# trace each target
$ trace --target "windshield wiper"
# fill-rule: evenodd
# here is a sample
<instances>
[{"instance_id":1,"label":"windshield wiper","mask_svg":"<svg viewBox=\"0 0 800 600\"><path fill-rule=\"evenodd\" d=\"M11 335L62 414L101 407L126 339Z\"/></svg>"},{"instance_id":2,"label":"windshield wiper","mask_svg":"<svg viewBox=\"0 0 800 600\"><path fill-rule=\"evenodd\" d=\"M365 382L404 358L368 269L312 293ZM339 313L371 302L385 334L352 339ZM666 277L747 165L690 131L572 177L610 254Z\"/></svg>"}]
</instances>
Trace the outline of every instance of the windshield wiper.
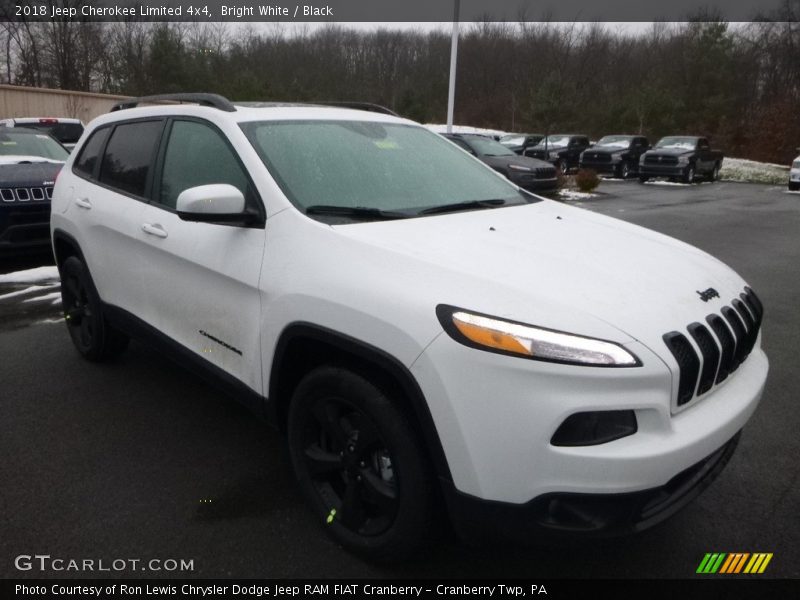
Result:
<instances>
[{"instance_id":1,"label":"windshield wiper","mask_svg":"<svg viewBox=\"0 0 800 600\"><path fill-rule=\"evenodd\" d=\"M432 207L422 210L417 214L424 215L453 212L476 209L487 208L495 208L506 204L506 199L489 199L485 200L480 200L468 201L444 205Z\"/></svg>"},{"instance_id":2,"label":"windshield wiper","mask_svg":"<svg viewBox=\"0 0 800 600\"><path fill-rule=\"evenodd\" d=\"M377 208L367 207L353 207L330 205L313 205L304 209L307 215L325 215L382 220L402 219L409 218L408 214L399 212L382 210Z\"/></svg>"}]
</instances>

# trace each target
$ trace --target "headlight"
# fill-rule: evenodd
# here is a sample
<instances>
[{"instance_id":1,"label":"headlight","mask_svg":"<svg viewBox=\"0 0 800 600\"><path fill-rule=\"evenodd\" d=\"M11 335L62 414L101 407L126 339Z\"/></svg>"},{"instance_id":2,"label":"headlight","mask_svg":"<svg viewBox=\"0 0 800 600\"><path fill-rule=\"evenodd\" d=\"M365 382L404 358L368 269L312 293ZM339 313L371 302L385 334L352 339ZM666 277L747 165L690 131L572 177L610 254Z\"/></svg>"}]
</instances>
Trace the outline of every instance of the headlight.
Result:
<instances>
[{"instance_id":1,"label":"headlight","mask_svg":"<svg viewBox=\"0 0 800 600\"><path fill-rule=\"evenodd\" d=\"M684 165L688 165L690 157L687 155L683 155L678 157L678 164Z\"/></svg>"},{"instance_id":2,"label":"headlight","mask_svg":"<svg viewBox=\"0 0 800 600\"><path fill-rule=\"evenodd\" d=\"M558 159L559 157L558 153L556 152L549 152L548 155L549 159Z\"/></svg>"},{"instance_id":3,"label":"headlight","mask_svg":"<svg viewBox=\"0 0 800 600\"><path fill-rule=\"evenodd\" d=\"M514 164L510 164L509 163L508 168L512 170L524 172L531 172L532 170L531 168L519 165Z\"/></svg>"},{"instance_id":4,"label":"headlight","mask_svg":"<svg viewBox=\"0 0 800 600\"><path fill-rule=\"evenodd\" d=\"M445 305L439 305L436 310L440 322L447 333L456 341L470 347L498 353L545 361L588 366L615 367L630 367L641 366L639 359L617 343L547 329L495 318Z\"/></svg>"}]
</instances>

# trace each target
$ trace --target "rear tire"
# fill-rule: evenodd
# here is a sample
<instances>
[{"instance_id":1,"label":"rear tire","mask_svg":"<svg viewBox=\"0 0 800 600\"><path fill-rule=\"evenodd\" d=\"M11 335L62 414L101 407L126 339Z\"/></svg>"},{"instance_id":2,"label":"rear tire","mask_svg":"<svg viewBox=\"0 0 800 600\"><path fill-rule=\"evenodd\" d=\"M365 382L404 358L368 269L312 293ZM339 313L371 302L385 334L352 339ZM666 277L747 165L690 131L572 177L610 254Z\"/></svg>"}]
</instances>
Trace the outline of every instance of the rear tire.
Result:
<instances>
[{"instance_id":1,"label":"rear tire","mask_svg":"<svg viewBox=\"0 0 800 600\"><path fill-rule=\"evenodd\" d=\"M69 256L60 267L62 306L69 334L78 352L86 359L95 362L101 362L116 357L128 347L129 338L111 326L103 316L101 302L88 270L84 263L77 256Z\"/></svg>"},{"instance_id":2,"label":"rear tire","mask_svg":"<svg viewBox=\"0 0 800 600\"><path fill-rule=\"evenodd\" d=\"M796 191L800 190L800 182L789 182L788 187L789 191Z\"/></svg>"},{"instance_id":3,"label":"rear tire","mask_svg":"<svg viewBox=\"0 0 800 600\"><path fill-rule=\"evenodd\" d=\"M433 479L419 439L407 416L381 388L363 376L344 368L322 366L307 374L297 387L291 400L288 419L288 440L293 466L303 493L330 536L348 550L367 559L380 562L405 560L418 552L432 529L433 503Z\"/></svg>"},{"instance_id":4,"label":"rear tire","mask_svg":"<svg viewBox=\"0 0 800 600\"><path fill-rule=\"evenodd\" d=\"M719 178L720 165L716 162L713 168L708 177L708 181L713 182L717 181Z\"/></svg>"},{"instance_id":5,"label":"rear tire","mask_svg":"<svg viewBox=\"0 0 800 600\"><path fill-rule=\"evenodd\" d=\"M640 183L645 183L649 181L650 177L645 175L639 175L638 180L639 178Z\"/></svg>"}]
</instances>

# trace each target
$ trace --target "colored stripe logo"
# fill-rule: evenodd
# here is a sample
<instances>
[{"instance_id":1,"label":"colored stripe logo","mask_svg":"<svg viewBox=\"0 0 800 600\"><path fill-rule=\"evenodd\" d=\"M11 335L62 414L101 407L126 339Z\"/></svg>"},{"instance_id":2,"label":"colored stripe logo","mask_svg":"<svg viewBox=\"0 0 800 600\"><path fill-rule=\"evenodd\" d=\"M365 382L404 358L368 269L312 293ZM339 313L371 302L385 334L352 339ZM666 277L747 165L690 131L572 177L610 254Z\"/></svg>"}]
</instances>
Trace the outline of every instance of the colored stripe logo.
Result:
<instances>
[{"instance_id":1,"label":"colored stripe logo","mask_svg":"<svg viewBox=\"0 0 800 600\"><path fill-rule=\"evenodd\" d=\"M696 571L699 574L759 574L764 573L773 556L773 553L706 553Z\"/></svg>"}]
</instances>

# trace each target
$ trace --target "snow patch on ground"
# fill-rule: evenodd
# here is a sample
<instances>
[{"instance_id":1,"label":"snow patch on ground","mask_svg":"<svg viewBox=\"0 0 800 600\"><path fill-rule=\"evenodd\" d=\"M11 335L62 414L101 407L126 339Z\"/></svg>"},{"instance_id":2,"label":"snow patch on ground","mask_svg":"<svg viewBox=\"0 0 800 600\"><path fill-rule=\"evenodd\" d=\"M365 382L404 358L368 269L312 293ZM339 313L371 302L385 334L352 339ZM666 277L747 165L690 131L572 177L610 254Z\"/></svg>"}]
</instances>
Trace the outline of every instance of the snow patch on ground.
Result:
<instances>
[{"instance_id":1,"label":"snow patch on ground","mask_svg":"<svg viewBox=\"0 0 800 600\"><path fill-rule=\"evenodd\" d=\"M0 300L3 300L32 293L41 290L41 286L29 286L27 288L0 295Z\"/></svg>"},{"instance_id":2,"label":"snow patch on ground","mask_svg":"<svg viewBox=\"0 0 800 600\"><path fill-rule=\"evenodd\" d=\"M0 275L0 284L7 283L58 283L59 277L57 267L53 266L39 267L32 269L5 274Z\"/></svg>"},{"instance_id":3,"label":"snow patch on ground","mask_svg":"<svg viewBox=\"0 0 800 600\"><path fill-rule=\"evenodd\" d=\"M23 300L23 302L39 302L47 300L53 300L52 304L60 303L61 297L61 291L49 293L42 295L33 297Z\"/></svg>"},{"instance_id":4,"label":"snow patch on ground","mask_svg":"<svg viewBox=\"0 0 800 600\"><path fill-rule=\"evenodd\" d=\"M764 163L745 159L729 158L725 157L722 167L720 171L720 179L728 181L758 183L783 185L787 185L789 176L788 178L789 167L770 163Z\"/></svg>"},{"instance_id":5,"label":"snow patch on ground","mask_svg":"<svg viewBox=\"0 0 800 600\"><path fill-rule=\"evenodd\" d=\"M560 198L568 200L581 200L590 199L598 196L598 194L583 192L567 189L563 189L558 192Z\"/></svg>"}]
</instances>

